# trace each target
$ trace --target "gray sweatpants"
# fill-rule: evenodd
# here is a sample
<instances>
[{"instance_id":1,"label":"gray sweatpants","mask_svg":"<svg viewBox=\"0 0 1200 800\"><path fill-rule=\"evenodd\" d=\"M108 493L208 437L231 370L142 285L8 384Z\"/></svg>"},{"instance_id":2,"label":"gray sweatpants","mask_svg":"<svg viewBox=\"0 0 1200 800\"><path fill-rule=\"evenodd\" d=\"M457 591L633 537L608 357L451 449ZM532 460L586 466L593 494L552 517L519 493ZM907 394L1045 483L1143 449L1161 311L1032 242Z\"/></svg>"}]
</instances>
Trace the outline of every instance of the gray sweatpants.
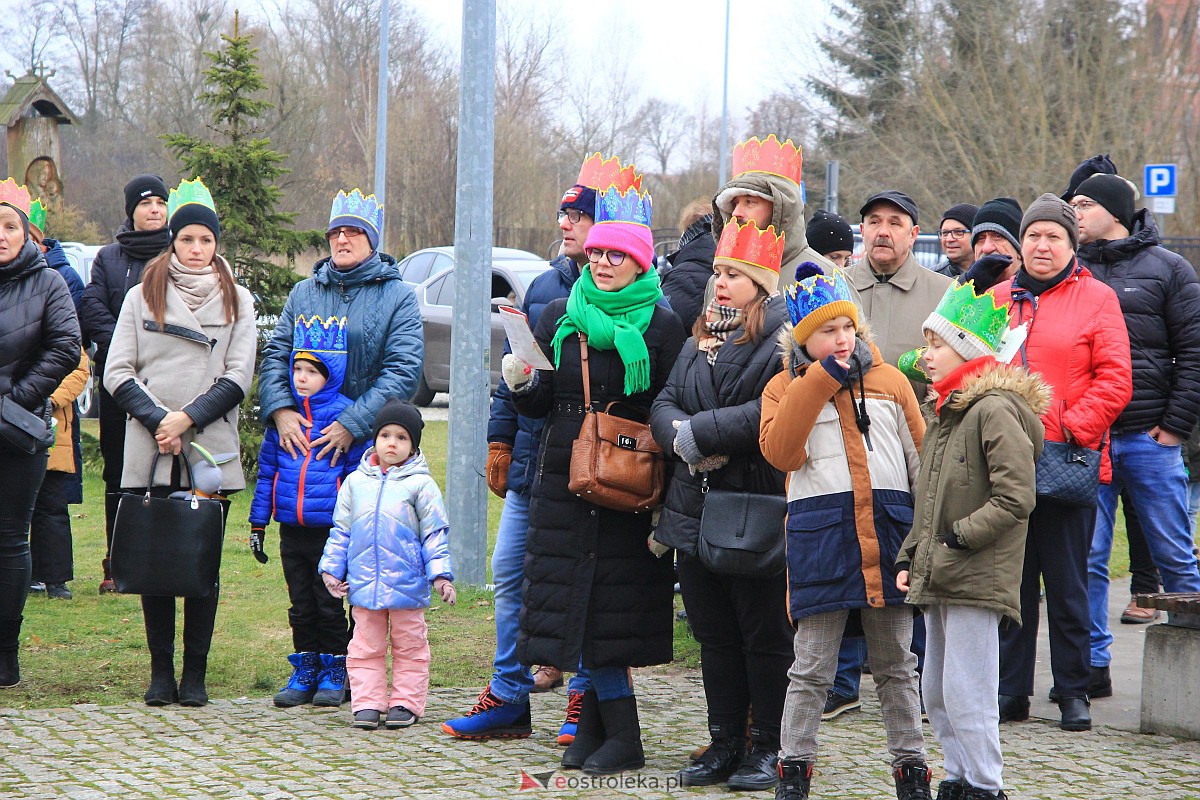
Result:
<instances>
[{"instance_id":1,"label":"gray sweatpants","mask_svg":"<svg viewBox=\"0 0 1200 800\"><path fill-rule=\"evenodd\" d=\"M873 676L880 700L892 766L925 762L925 752L921 723L916 656L910 652L913 622L913 608L900 606L876 609L861 609L861 617ZM818 750L817 735L823 709L836 672L838 652L849 611L834 611L802 618L798 621L794 638L795 659L790 669L781 730L781 757L814 761Z\"/></svg>"},{"instance_id":2,"label":"gray sweatpants","mask_svg":"<svg viewBox=\"0 0 1200 800\"><path fill-rule=\"evenodd\" d=\"M994 793L1003 788L1002 777L1003 760L999 732L998 690L999 684L999 612L975 607L935 605L924 608L927 635L922 687L930 724L943 749L946 777Z\"/></svg>"}]
</instances>

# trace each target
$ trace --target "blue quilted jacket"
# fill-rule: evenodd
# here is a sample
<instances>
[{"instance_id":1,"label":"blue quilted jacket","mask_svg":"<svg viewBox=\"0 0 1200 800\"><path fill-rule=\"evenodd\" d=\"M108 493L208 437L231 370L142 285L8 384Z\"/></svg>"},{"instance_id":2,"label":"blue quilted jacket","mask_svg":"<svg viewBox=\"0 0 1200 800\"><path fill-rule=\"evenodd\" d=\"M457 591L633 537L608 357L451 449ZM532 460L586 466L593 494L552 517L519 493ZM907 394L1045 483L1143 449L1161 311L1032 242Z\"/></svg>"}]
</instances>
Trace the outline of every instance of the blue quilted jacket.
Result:
<instances>
[{"instance_id":1,"label":"blue quilted jacket","mask_svg":"<svg viewBox=\"0 0 1200 800\"><path fill-rule=\"evenodd\" d=\"M487 433L488 442L502 442L512 446L512 458L507 479L508 488L518 493L527 495L532 487L540 439L545 420L526 417L518 414L512 402L510 390L501 378L492 401ZM552 301L568 296L580 272L573 261L563 254L551 262L551 269L535 278L526 292L522 309L528 317L530 328L535 329L542 310ZM504 353L511 352L506 339Z\"/></svg>"},{"instance_id":2,"label":"blue quilted jacket","mask_svg":"<svg viewBox=\"0 0 1200 800\"><path fill-rule=\"evenodd\" d=\"M410 460L383 472L371 448L363 456L356 471L347 477L339 493L333 524L318 570L349 582L349 604L373 610L425 608L430 605L430 585L439 576L453 580L448 541L448 523L441 493L430 474L425 458L419 452Z\"/></svg>"},{"instance_id":3,"label":"blue quilted jacket","mask_svg":"<svg viewBox=\"0 0 1200 800\"><path fill-rule=\"evenodd\" d=\"M354 402L342 410L336 419L360 442L369 439L374 418L389 396L407 400L416 392L423 363L423 336L418 304L413 290L401 280L390 255L375 253L360 265L345 272L336 271L327 257L314 266L313 276L293 286L272 336L264 348L259 379L259 399L263 423L269 423L271 414L280 408L296 407L289 383L293 328L297 316L347 317L349 355L342 392Z\"/></svg>"},{"instance_id":4,"label":"blue quilted jacket","mask_svg":"<svg viewBox=\"0 0 1200 800\"><path fill-rule=\"evenodd\" d=\"M325 529L332 525L337 495L343 478L355 470L368 443L357 444L331 468L331 457L317 460L317 449L292 457L280 446L277 430L268 427L261 445L258 459L259 471L249 517L250 525L265 526L273 519L283 524ZM301 412L312 424L306 431L309 441L320 437L322 429L332 423L352 401L339 392L344 380L347 355L316 352L331 373L324 386L310 397L303 398L296 394L289 369L289 384L294 402Z\"/></svg>"}]
</instances>

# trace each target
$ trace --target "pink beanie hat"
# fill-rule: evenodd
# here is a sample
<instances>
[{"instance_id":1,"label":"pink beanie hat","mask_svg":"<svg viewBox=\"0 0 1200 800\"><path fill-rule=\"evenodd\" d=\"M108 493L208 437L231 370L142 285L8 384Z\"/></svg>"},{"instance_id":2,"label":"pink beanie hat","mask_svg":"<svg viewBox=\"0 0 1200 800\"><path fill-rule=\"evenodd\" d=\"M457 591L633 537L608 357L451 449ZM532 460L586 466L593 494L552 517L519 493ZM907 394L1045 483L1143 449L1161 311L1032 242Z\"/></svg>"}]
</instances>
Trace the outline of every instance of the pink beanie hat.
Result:
<instances>
[{"instance_id":1,"label":"pink beanie hat","mask_svg":"<svg viewBox=\"0 0 1200 800\"><path fill-rule=\"evenodd\" d=\"M649 228L641 224L625 222L605 222L594 224L590 230L584 248L593 248L617 250L626 253L640 266L643 273L647 271L654 265L654 256L653 237Z\"/></svg>"}]
</instances>

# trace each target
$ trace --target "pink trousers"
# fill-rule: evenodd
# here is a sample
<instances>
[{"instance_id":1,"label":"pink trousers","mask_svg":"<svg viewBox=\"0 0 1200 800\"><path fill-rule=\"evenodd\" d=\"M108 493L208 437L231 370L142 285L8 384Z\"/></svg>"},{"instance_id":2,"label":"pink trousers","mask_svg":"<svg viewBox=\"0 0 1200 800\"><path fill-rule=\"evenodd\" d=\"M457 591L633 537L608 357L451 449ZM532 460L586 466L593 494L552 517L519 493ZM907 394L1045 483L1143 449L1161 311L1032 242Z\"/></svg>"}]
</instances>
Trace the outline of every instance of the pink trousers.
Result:
<instances>
[{"instance_id":1,"label":"pink trousers","mask_svg":"<svg viewBox=\"0 0 1200 800\"><path fill-rule=\"evenodd\" d=\"M419 717L424 715L429 681L430 655L424 609L376 610L353 607L352 612L355 625L353 636L348 648L346 663L352 698L352 711L374 709L385 713L389 707L400 705ZM392 672L390 698L388 692L386 654L390 640L392 654Z\"/></svg>"}]
</instances>

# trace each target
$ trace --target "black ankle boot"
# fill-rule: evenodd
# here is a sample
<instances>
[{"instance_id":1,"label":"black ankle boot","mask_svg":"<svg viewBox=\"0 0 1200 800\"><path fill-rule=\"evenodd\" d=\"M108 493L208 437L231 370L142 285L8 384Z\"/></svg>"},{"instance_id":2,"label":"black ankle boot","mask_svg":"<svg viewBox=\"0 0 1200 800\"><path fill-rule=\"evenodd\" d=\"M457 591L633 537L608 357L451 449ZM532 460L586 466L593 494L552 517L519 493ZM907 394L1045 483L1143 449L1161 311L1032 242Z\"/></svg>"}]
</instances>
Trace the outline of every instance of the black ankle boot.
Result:
<instances>
[{"instance_id":1,"label":"black ankle boot","mask_svg":"<svg viewBox=\"0 0 1200 800\"><path fill-rule=\"evenodd\" d=\"M0 620L0 689L16 687L20 683L19 650L20 633L23 617L19 617L14 620Z\"/></svg>"},{"instance_id":2,"label":"black ankle boot","mask_svg":"<svg viewBox=\"0 0 1200 800\"><path fill-rule=\"evenodd\" d=\"M589 757L604 744L605 732L599 708L598 698L594 690L587 690L583 695L575 738L563 753L560 765L565 769L581 769Z\"/></svg>"},{"instance_id":3,"label":"black ankle boot","mask_svg":"<svg viewBox=\"0 0 1200 800\"><path fill-rule=\"evenodd\" d=\"M1058 702L1061 713L1060 728L1065 731L1087 731L1092 729L1092 721L1090 715L1089 700L1085 697L1062 697Z\"/></svg>"},{"instance_id":4,"label":"black ankle boot","mask_svg":"<svg viewBox=\"0 0 1200 800\"><path fill-rule=\"evenodd\" d=\"M1029 719L1030 704L1029 697L999 694L998 699L999 721L1002 723L1024 721Z\"/></svg>"},{"instance_id":5,"label":"black ankle boot","mask_svg":"<svg viewBox=\"0 0 1200 800\"><path fill-rule=\"evenodd\" d=\"M813 772L813 762L791 759L781 759L778 763L778 770L780 781L775 790L775 800L809 800L810 783Z\"/></svg>"},{"instance_id":6,"label":"black ankle boot","mask_svg":"<svg viewBox=\"0 0 1200 800\"><path fill-rule=\"evenodd\" d=\"M602 745L583 763L582 770L589 774L608 775L641 768L645 766L644 752L640 735L640 725L635 696L598 703L605 739Z\"/></svg>"},{"instance_id":7,"label":"black ankle boot","mask_svg":"<svg viewBox=\"0 0 1200 800\"><path fill-rule=\"evenodd\" d=\"M208 704L209 700L206 689L206 655L202 662L194 657L190 660L185 650L184 665L178 689L179 705L187 707L202 707Z\"/></svg>"},{"instance_id":8,"label":"black ankle boot","mask_svg":"<svg viewBox=\"0 0 1200 800\"><path fill-rule=\"evenodd\" d=\"M968 786L962 781L958 780L942 780L939 785L935 800L963 800Z\"/></svg>"},{"instance_id":9,"label":"black ankle boot","mask_svg":"<svg viewBox=\"0 0 1200 800\"><path fill-rule=\"evenodd\" d=\"M728 780L727 787L732 790L741 791L757 791L769 789L778 784L778 758L779 744L776 736L767 736L758 726L751 726L750 731L751 748L739 767Z\"/></svg>"},{"instance_id":10,"label":"black ankle boot","mask_svg":"<svg viewBox=\"0 0 1200 800\"><path fill-rule=\"evenodd\" d=\"M681 786L693 786L697 787L717 785L729 779L741 764L745 751L744 726L726 726L710 724L709 729L711 741L705 752L677 774Z\"/></svg>"},{"instance_id":11,"label":"black ankle boot","mask_svg":"<svg viewBox=\"0 0 1200 800\"><path fill-rule=\"evenodd\" d=\"M151 650L151 682L144 696L144 701L147 706L158 707L169 705L178 702L179 698L178 689L174 676L173 649L156 648Z\"/></svg>"}]
</instances>

